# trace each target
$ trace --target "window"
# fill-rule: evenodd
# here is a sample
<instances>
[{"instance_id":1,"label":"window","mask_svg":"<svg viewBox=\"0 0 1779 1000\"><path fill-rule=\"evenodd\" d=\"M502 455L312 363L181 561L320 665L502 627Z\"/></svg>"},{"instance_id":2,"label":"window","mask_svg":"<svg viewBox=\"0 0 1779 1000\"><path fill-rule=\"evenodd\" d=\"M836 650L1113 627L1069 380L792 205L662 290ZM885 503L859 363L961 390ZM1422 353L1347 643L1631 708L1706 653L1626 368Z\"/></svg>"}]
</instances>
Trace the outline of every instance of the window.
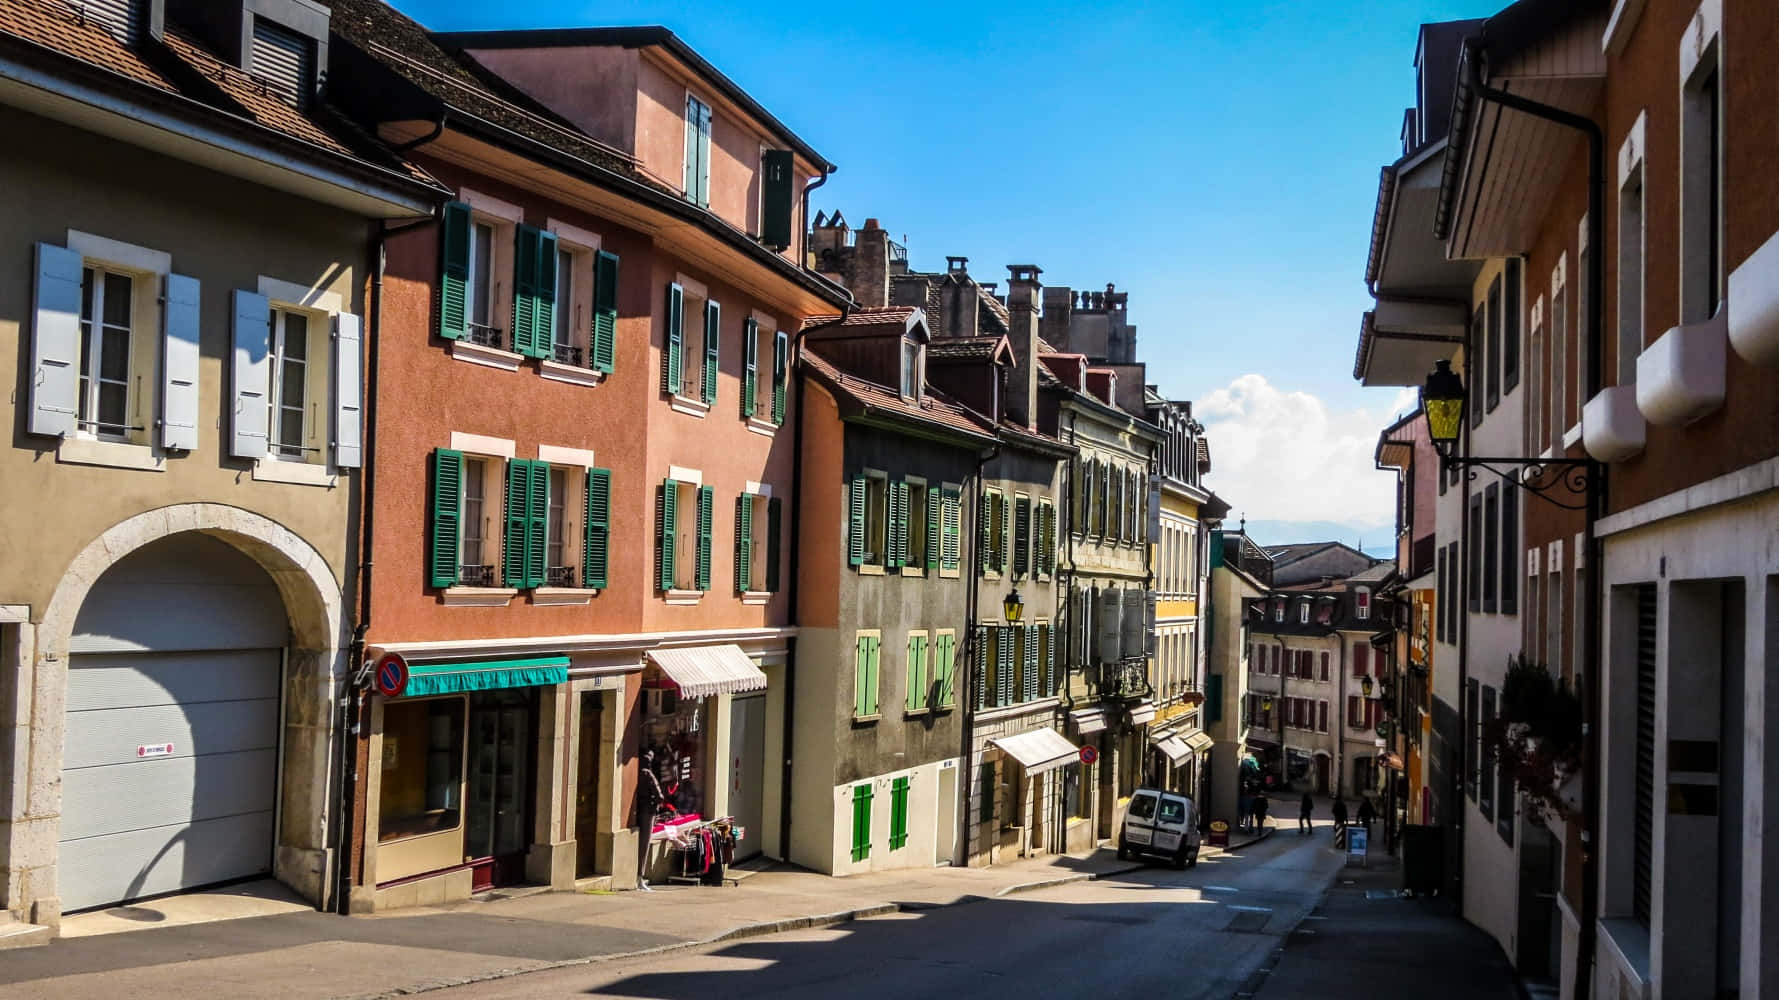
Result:
<instances>
[{"instance_id":1,"label":"window","mask_svg":"<svg viewBox=\"0 0 1779 1000\"><path fill-rule=\"evenodd\" d=\"M1503 287L1502 277L1498 275L1490 282L1486 302L1486 346L1482 360L1485 367L1486 407L1488 412L1493 412L1500 400L1501 395L1503 319L1502 295Z\"/></svg>"},{"instance_id":2,"label":"window","mask_svg":"<svg viewBox=\"0 0 1779 1000\"><path fill-rule=\"evenodd\" d=\"M979 545L981 556L981 568L983 573L1006 573L1009 567L1009 544L1008 533L1012 514L1010 499L997 488L985 488L982 495Z\"/></svg>"},{"instance_id":3,"label":"window","mask_svg":"<svg viewBox=\"0 0 1779 1000\"><path fill-rule=\"evenodd\" d=\"M1517 490L1510 486L1501 493L1500 553L1501 573L1500 611L1504 614L1518 614L1519 557L1521 550L1519 543L1519 498Z\"/></svg>"},{"instance_id":4,"label":"window","mask_svg":"<svg viewBox=\"0 0 1779 1000\"><path fill-rule=\"evenodd\" d=\"M1323 733L1328 733L1328 701L1324 699L1318 701L1318 716L1317 731Z\"/></svg>"},{"instance_id":5,"label":"window","mask_svg":"<svg viewBox=\"0 0 1779 1000\"><path fill-rule=\"evenodd\" d=\"M560 467L548 467L546 582L551 587L573 587L574 568L568 562L567 526L568 470Z\"/></svg>"},{"instance_id":6,"label":"window","mask_svg":"<svg viewBox=\"0 0 1779 1000\"><path fill-rule=\"evenodd\" d=\"M1481 690L1481 713L1478 720L1480 755L1479 760L1478 807L1485 818L1493 819L1497 786L1496 771L1496 758L1492 743L1487 740L1486 736L1494 720L1496 712L1496 692L1493 687L1483 686Z\"/></svg>"},{"instance_id":7,"label":"window","mask_svg":"<svg viewBox=\"0 0 1779 1000\"><path fill-rule=\"evenodd\" d=\"M1575 371L1574 400L1576 418L1572 425L1579 425L1581 408L1587 401L1589 352L1596 347L1588 342L1587 334L1590 299L1590 277L1591 255L1588 241L1589 219L1585 214L1578 226L1578 247L1576 277L1576 308L1574 366Z\"/></svg>"},{"instance_id":8,"label":"window","mask_svg":"<svg viewBox=\"0 0 1779 1000\"><path fill-rule=\"evenodd\" d=\"M300 109L307 107L315 79L315 45L312 39L271 22L256 14L253 19L249 52L249 73L276 97Z\"/></svg>"},{"instance_id":9,"label":"window","mask_svg":"<svg viewBox=\"0 0 1779 1000\"><path fill-rule=\"evenodd\" d=\"M714 489L692 482L681 482L670 478L664 481L657 494L657 588L663 591L709 591Z\"/></svg>"},{"instance_id":10,"label":"window","mask_svg":"<svg viewBox=\"0 0 1779 1000\"><path fill-rule=\"evenodd\" d=\"M762 494L742 493L737 499L735 574L736 591L746 593L773 593L779 589L779 552L781 533L779 501Z\"/></svg>"},{"instance_id":11,"label":"window","mask_svg":"<svg viewBox=\"0 0 1779 1000\"><path fill-rule=\"evenodd\" d=\"M1468 579L1467 598L1468 611L1475 612L1482 611L1483 569L1480 553L1483 548L1483 526L1484 520L1481 494L1472 494L1469 499L1469 530L1465 539L1465 553Z\"/></svg>"},{"instance_id":12,"label":"window","mask_svg":"<svg viewBox=\"0 0 1779 1000\"><path fill-rule=\"evenodd\" d=\"M721 311L719 302L689 294L680 283L669 285L666 343L663 354L663 389L669 396L697 401L708 407L716 402L719 366ZM686 335L686 317L688 313L701 316L701 336L696 340Z\"/></svg>"},{"instance_id":13,"label":"window","mask_svg":"<svg viewBox=\"0 0 1779 1000\"><path fill-rule=\"evenodd\" d=\"M1446 623L1446 608L1452 598L1451 583L1448 577L1447 555L1446 548L1442 546L1436 552L1436 585L1434 600L1438 602L1437 612L1435 616L1436 641L1447 642Z\"/></svg>"},{"instance_id":14,"label":"window","mask_svg":"<svg viewBox=\"0 0 1779 1000\"><path fill-rule=\"evenodd\" d=\"M888 481L885 473L869 471L852 479L849 497L849 562L854 566L885 567L888 557Z\"/></svg>"},{"instance_id":15,"label":"window","mask_svg":"<svg viewBox=\"0 0 1779 1000\"><path fill-rule=\"evenodd\" d=\"M497 313L494 307L493 260L495 241L495 231L493 225L478 220L469 230L469 280L466 297L466 312L468 316L468 339L476 343L504 349L504 331L495 325Z\"/></svg>"},{"instance_id":16,"label":"window","mask_svg":"<svg viewBox=\"0 0 1779 1000\"><path fill-rule=\"evenodd\" d=\"M1284 600L1274 600L1274 621L1277 623L1282 623L1284 619Z\"/></svg>"},{"instance_id":17,"label":"window","mask_svg":"<svg viewBox=\"0 0 1779 1000\"><path fill-rule=\"evenodd\" d=\"M941 576L955 576L959 574L961 563L961 487L954 484L945 484L940 492L940 554L939 565Z\"/></svg>"},{"instance_id":18,"label":"window","mask_svg":"<svg viewBox=\"0 0 1779 1000\"><path fill-rule=\"evenodd\" d=\"M1701 7L1699 33L1712 32L1702 45L1695 38L1682 45L1683 72L1687 77L1681 96L1681 317L1683 322L1698 322L1715 316L1722 296L1722 184L1723 180L1721 58L1712 17ZM1697 63L1688 74L1683 62L1696 56Z\"/></svg>"},{"instance_id":19,"label":"window","mask_svg":"<svg viewBox=\"0 0 1779 1000\"><path fill-rule=\"evenodd\" d=\"M389 701L383 708L382 761L379 800L378 841L383 843L456 829L460 825L462 805L462 758L466 701L462 696L412 701Z\"/></svg>"},{"instance_id":20,"label":"window","mask_svg":"<svg viewBox=\"0 0 1779 1000\"><path fill-rule=\"evenodd\" d=\"M1355 642L1352 649L1353 669L1353 677L1362 678L1368 676L1370 672L1370 647L1368 642L1364 641Z\"/></svg>"},{"instance_id":21,"label":"window","mask_svg":"<svg viewBox=\"0 0 1779 1000\"><path fill-rule=\"evenodd\" d=\"M1564 591L1560 560L1552 558L1551 571L1546 585L1548 609L1545 620L1545 656L1547 669L1558 678L1565 678L1564 663L1565 653L1562 641ZM1553 556L1560 554L1560 549L1552 551Z\"/></svg>"},{"instance_id":22,"label":"window","mask_svg":"<svg viewBox=\"0 0 1779 1000\"><path fill-rule=\"evenodd\" d=\"M908 839L908 803L911 778L905 776L892 779L891 786L891 807L889 841L888 847L892 852L905 846Z\"/></svg>"},{"instance_id":23,"label":"window","mask_svg":"<svg viewBox=\"0 0 1779 1000\"><path fill-rule=\"evenodd\" d=\"M1031 571L1032 515L1032 499L1026 494L1016 494L1014 502L1012 557L1012 570L1015 577L1024 576Z\"/></svg>"},{"instance_id":24,"label":"window","mask_svg":"<svg viewBox=\"0 0 1779 1000\"><path fill-rule=\"evenodd\" d=\"M879 713L879 675L881 644L881 633L876 631L858 632L855 637L855 703L854 710L855 718L863 720L876 718Z\"/></svg>"},{"instance_id":25,"label":"window","mask_svg":"<svg viewBox=\"0 0 1779 1000\"><path fill-rule=\"evenodd\" d=\"M1299 618L1299 622L1305 624L1309 623L1310 606L1310 602L1306 600L1298 602Z\"/></svg>"},{"instance_id":26,"label":"window","mask_svg":"<svg viewBox=\"0 0 1779 1000\"><path fill-rule=\"evenodd\" d=\"M1500 519L1499 483L1491 483L1486 489L1483 496L1483 535L1480 540L1482 572L1482 611L1492 613L1498 610L1497 598L1499 569L1498 555Z\"/></svg>"},{"instance_id":27,"label":"window","mask_svg":"<svg viewBox=\"0 0 1779 1000\"><path fill-rule=\"evenodd\" d=\"M1540 443L1560 453L1563 447L1562 438L1568 424L1567 398L1567 311L1566 256L1560 258L1552 279L1553 285L1547 337L1549 348L1549 376L1547 380L1548 408L1548 435Z\"/></svg>"},{"instance_id":28,"label":"window","mask_svg":"<svg viewBox=\"0 0 1779 1000\"><path fill-rule=\"evenodd\" d=\"M1640 159L1621 189L1619 229L1619 286L1616 385L1621 386L1634 385L1636 378L1636 361L1642 350L1644 315L1643 273L1645 256L1644 239L1644 191Z\"/></svg>"},{"instance_id":29,"label":"window","mask_svg":"<svg viewBox=\"0 0 1779 1000\"><path fill-rule=\"evenodd\" d=\"M855 863L869 858L871 843L871 805L873 794L871 783L867 781L853 786L852 807L852 830L851 860Z\"/></svg>"},{"instance_id":30,"label":"window","mask_svg":"<svg viewBox=\"0 0 1779 1000\"><path fill-rule=\"evenodd\" d=\"M938 526L933 516L940 497L922 481L911 479L900 485L906 493L905 536L905 558L903 562L906 567L922 572L937 565Z\"/></svg>"},{"instance_id":31,"label":"window","mask_svg":"<svg viewBox=\"0 0 1779 1000\"><path fill-rule=\"evenodd\" d=\"M1358 588L1355 595L1356 605L1356 615L1359 620L1370 620L1370 592L1364 588Z\"/></svg>"},{"instance_id":32,"label":"window","mask_svg":"<svg viewBox=\"0 0 1779 1000\"><path fill-rule=\"evenodd\" d=\"M1480 706L1480 683L1476 678L1470 678L1466 695L1465 717L1468 730L1466 740L1468 753L1464 769L1466 795L1473 801L1477 800L1478 790L1477 778L1480 758L1481 741Z\"/></svg>"},{"instance_id":33,"label":"window","mask_svg":"<svg viewBox=\"0 0 1779 1000\"><path fill-rule=\"evenodd\" d=\"M925 630L908 633L907 643L905 707L908 712L924 711L928 706L931 693L931 685L934 679L930 671L929 651L931 643L929 634Z\"/></svg>"},{"instance_id":34,"label":"window","mask_svg":"<svg viewBox=\"0 0 1779 1000\"><path fill-rule=\"evenodd\" d=\"M1518 257L1509 257L1505 264L1503 296L1500 300L1491 299L1491 307L1499 305L1502 313L1501 322L1503 329L1502 354L1502 395L1512 392L1519 385L1522 326L1521 308L1522 262Z\"/></svg>"},{"instance_id":35,"label":"window","mask_svg":"<svg viewBox=\"0 0 1779 1000\"><path fill-rule=\"evenodd\" d=\"M1544 426L1547 410L1542 398L1545 382L1544 374L1546 357L1544 323L1544 301L1541 295L1531 306L1529 352L1528 392L1525 404L1525 418L1523 430L1527 454L1534 454L1541 450L1548 437ZM1403 485L1399 479L1398 488L1400 494Z\"/></svg>"},{"instance_id":36,"label":"window","mask_svg":"<svg viewBox=\"0 0 1779 1000\"><path fill-rule=\"evenodd\" d=\"M1320 670L1319 679L1324 682L1330 681L1330 662L1331 658L1329 652L1324 651L1320 653Z\"/></svg>"},{"instance_id":37,"label":"window","mask_svg":"<svg viewBox=\"0 0 1779 1000\"><path fill-rule=\"evenodd\" d=\"M553 320L551 357L557 362L577 366L582 364L585 353L578 334L581 327L574 297L575 290L576 254L559 243L556 253Z\"/></svg>"},{"instance_id":38,"label":"window","mask_svg":"<svg viewBox=\"0 0 1779 1000\"><path fill-rule=\"evenodd\" d=\"M901 395L907 400L920 400L921 394L922 373L920 364L921 346L918 342L910 339L903 339L901 350Z\"/></svg>"},{"instance_id":39,"label":"window","mask_svg":"<svg viewBox=\"0 0 1779 1000\"><path fill-rule=\"evenodd\" d=\"M1471 330L1466 349L1467 354L1466 365L1470 371L1466 388L1467 394L1466 407L1471 428L1479 426L1485 410L1482 404L1486 369L1490 365L1491 356L1487 350L1486 338L1488 333L1486 301L1477 303L1473 309ZM1447 475L1455 478L1457 470L1453 467L1447 470Z\"/></svg>"},{"instance_id":40,"label":"window","mask_svg":"<svg viewBox=\"0 0 1779 1000\"><path fill-rule=\"evenodd\" d=\"M489 463L480 457L463 456L462 488L461 541L459 552L459 580L474 585L490 586L493 580L493 557L486 545L488 527L486 523L487 472Z\"/></svg>"},{"instance_id":41,"label":"window","mask_svg":"<svg viewBox=\"0 0 1779 1000\"><path fill-rule=\"evenodd\" d=\"M309 453L320 454L320 448L306 448L305 417L307 410L310 348L309 335L310 320L308 314L274 307L271 312L271 341L272 389L270 422L271 434L270 453L276 457L304 460Z\"/></svg>"},{"instance_id":42,"label":"window","mask_svg":"<svg viewBox=\"0 0 1779 1000\"><path fill-rule=\"evenodd\" d=\"M129 426L134 299L134 278L99 266L86 266L82 272L80 326L81 331L79 371L79 429L86 434L115 439L126 439L135 428Z\"/></svg>"},{"instance_id":43,"label":"window","mask_svg":"<svg viewBox=\"0 0 1779 1000\"><path fill-rule=\"evenodd\" d=\"M697 98L688 93L686 101L684 168L684 190L686 198L699 206L708 208L710 203L711 109Z\"/></svg>"},{"instance_id":44,"label":"window","mask_svg":"<svg viewBox=\"0 0 1779 1000\"><path fill-rule=\"evenodd\" d=\"M767 418L775 426L783 423L788 342L783 332L775 332L752 317L744 321L744 364L741 397L743 418ZM761 371L766 364L771 366L769 371Z\"/></svg>"}]
</instances>

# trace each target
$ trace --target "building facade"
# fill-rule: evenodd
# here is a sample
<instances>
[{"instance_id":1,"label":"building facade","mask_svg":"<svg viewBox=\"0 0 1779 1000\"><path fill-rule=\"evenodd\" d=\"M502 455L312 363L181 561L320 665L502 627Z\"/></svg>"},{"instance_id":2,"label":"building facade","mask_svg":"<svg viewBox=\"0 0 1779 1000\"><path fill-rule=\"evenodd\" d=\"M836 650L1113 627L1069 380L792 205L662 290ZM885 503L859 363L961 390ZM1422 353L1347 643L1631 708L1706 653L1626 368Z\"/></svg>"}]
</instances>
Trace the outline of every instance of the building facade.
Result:
<instances>
[{"instance_id":1,"label":"building facade","mask_svg":"<svg viewBox=\"0 0 1779 1000\"><path fill-rule=\"evenodd\" d=\"M1209 777L1207 759L1214 742L1206 733L1205 688L1206 653L1202 609L1208 606L1209 525L1218 511L1200 480L1211 464L1202 426L1192 419L1190 401L1167 401L1150 387L1147 392L1147 418L1167 435L1156 451L1150 544L1156 603L1154 614L1154 666L1158 713L1150 725L1151 756L1148 767L1151 783L1190 795L1197 802L1206 802Z\"/></svg>"},{"instance_id":2,"label":"building facade","mask_svg":"<svg viewBox=\"0 0 1779 1000\"><path fill-rule=\"evenodd\" d=\"M1204 808L1211 820L1232 828L1241 822L1244 797L1261 784L1260 761L1248 744L1250 728L1250 680L1253 674L1253 629L1258 626L1259 600L1270 590L1270 556L1241 531L1213 531L1210 539L1208 605L1204 614L1209 650L1205 688L1206 733L1214 740L1207 769L1209 789Z\"/></svg>"}]
</instances>

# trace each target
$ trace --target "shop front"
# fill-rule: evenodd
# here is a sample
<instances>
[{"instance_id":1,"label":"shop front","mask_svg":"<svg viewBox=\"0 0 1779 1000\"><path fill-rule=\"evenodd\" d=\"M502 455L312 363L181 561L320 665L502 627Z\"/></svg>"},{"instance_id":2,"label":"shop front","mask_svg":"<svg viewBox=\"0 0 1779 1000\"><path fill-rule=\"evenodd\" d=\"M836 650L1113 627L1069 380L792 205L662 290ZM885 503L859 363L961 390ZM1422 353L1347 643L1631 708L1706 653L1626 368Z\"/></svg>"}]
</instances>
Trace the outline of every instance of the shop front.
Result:
<instances>
[{"instance_id":1,"label":"shop front","mask_svg":"<svg viewBox=\"0 0 1779 1000\"><path fill-rule=\"evenodd\" d=\"M1068 809L1059 773L1062 769L1080 762L1080 748L1051 727L1046 726L1008 736L989 738L987 745L1000 751L1006 763L1016 765L1019 774L1013 784L1008 827L1015 839L1012 845L1020 858L1055 849L1065 840L1064 826Z\"/></svg>"}]
</instances>

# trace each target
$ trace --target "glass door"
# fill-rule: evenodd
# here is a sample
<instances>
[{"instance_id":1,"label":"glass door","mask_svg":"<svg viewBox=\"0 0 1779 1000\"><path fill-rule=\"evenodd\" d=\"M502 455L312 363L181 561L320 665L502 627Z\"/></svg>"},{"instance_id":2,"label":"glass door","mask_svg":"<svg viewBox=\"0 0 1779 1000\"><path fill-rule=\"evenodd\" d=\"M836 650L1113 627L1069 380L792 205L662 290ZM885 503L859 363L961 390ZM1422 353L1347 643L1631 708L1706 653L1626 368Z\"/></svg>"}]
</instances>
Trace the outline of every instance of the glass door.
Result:
<instances>
[{"instance_id":1,"label":"glass door","mask_svg":"<svg viewBox=\"0 0 1779 1000\"><path fill-rule=\"evenodd\" d=\"M528 843L532 698L510 690L473 694L470 705L465 843L466 861L493 861L486 872L478 871L477 888L514 881L523 875L523 859Z\"/></svg>"}]
</instances>

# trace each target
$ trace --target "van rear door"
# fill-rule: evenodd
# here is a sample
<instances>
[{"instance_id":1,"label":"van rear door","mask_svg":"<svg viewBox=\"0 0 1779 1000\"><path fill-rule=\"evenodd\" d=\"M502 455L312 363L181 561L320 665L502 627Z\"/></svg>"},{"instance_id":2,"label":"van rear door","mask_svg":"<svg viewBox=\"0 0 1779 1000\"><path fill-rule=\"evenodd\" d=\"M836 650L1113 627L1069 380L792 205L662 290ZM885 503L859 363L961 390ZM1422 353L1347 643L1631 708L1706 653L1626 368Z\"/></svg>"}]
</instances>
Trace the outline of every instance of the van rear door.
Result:
<instances>
[{"instance_id":1,"label":"van rear door","mask_svg":"<svg viewBox=\"0 0 1779 1000\"><path fill-rule=\"evenodd\" d=\"M1138 791L1132 798L1125 818L1124 829L1124 837L1127 844L1134 846L1149 846L1153 841L1156 829L1155 823L1158 801L1158 796L1152 792Z\"/></svg>"}]
</instances>

